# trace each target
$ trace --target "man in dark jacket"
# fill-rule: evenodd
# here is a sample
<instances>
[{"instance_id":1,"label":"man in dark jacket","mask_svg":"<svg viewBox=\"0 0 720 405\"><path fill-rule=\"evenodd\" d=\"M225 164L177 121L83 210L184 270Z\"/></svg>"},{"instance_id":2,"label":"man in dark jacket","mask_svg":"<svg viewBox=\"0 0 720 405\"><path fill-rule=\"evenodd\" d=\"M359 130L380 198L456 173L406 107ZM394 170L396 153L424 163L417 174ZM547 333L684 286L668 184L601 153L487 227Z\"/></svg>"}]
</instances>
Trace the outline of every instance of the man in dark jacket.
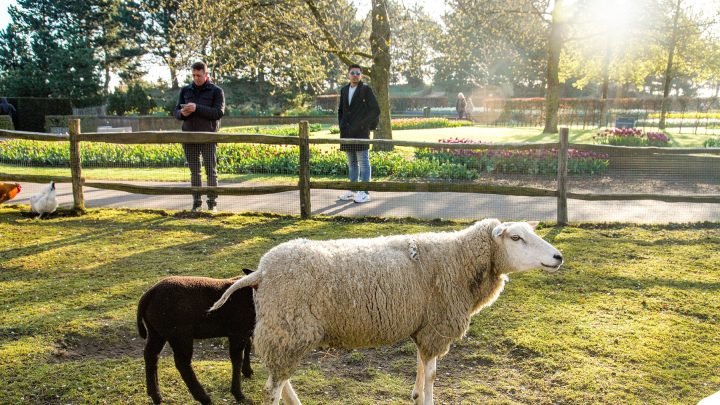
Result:
<instances>
[{"instance_id":1,"label":"man in dark jacket","mask_svg":"<svg viewBox=\"0 0 720 405\"><path fill-rule=\"evenodd\" d=\"M174 110L174 116L178 119L183 121L182 130L200 132L218 132L220 124L220 120L224 114L224 94L222 89L210 82L206 64L202 62L197 62L192 65L193 82L181 89L178 102ZM182 145L191 173L191 186L196 187L202 186L200 154L204 163L207 177L207 185L211 187L217 186L216 155L217 143L207 143L201 144L190 143ZM216 193L207 193L207 206L210 211L216 212ZM201 194L193 194L193 201L192 212L200 210L202 205Z\"/></svg>"},{"instance_id":2,"label":"man in dark jacket","mask_svg":"<svg viewBox=\"0 0 720 405\"><path fill-rule=\"evenodd\" d=\"M362 69L358 64L349 65L348 74L349 84L341 88L338 112L338 119L340 130L340 138L370 139L370 131L376 128L380 114L380 109L372 89L361 81ZM346 152L349 169L349 178L351 182L357 182L359 177L361 181L366 182L371 180L371 169L369 159L369 145L355 144L341 144L340 149ZM347 191L338 198L344 201L352 200L357 203L362 203L370 201L370 194L366 191Z\"/></svg>"}]
</instances>

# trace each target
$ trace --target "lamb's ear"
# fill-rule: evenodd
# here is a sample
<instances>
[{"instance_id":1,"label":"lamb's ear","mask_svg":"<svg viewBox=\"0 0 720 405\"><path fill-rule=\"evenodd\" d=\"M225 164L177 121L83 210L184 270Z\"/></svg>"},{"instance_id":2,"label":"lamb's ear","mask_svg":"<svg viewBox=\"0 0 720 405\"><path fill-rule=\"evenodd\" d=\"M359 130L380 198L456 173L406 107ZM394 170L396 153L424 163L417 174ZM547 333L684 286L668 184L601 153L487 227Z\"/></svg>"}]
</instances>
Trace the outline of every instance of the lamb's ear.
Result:
<instances>
[{"instance_id":1,"label":"lamb's ear","mask_svg":"<svg viewBox=\"0 0 720 405\"><path fill-rule=\"evenodd\" d=\"M539 221L527 221L527 222L533 230L535 230L539 223Z\"/></svg>"},{"instance_id":2,"label":"lamb's ear","mask_svg":"<svg viewBox=\"0 0 720 405\"><path fill-rule=\"evenodd\" d=\"M495 227L492 232L492 236L496 239L501 237L506 231L507 227L505 224L500 224Z\"/></svg>"},{"instance_id":3,"label":"lamb's ear","mask_svg":"<svg viewBox=\"0 0 720 405\"><path fill-rule=\"evenodd\" d=\"M249 275L253 273L255 271L250 269L244 268L242 271L247 275Z\"/></svg>"}]
</instances>

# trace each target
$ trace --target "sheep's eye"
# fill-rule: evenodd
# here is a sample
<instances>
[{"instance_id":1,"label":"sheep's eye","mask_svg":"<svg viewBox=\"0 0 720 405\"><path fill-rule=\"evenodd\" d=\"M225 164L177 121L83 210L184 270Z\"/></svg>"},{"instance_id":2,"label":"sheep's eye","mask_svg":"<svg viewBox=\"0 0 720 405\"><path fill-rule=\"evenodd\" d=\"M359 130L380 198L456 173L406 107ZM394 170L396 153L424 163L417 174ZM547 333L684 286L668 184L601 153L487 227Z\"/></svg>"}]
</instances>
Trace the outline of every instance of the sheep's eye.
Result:
<instances>
[{"instance_id":1,"label":"sheep's eye","mask_svg":"<svg viewBox=\"0 0 720 405\"><path fill-rule=\"evenodd\" d=\"M513 241L517 241L521 239L518 235L512 235L511 238Z\"/></svg>"}]
</instances>

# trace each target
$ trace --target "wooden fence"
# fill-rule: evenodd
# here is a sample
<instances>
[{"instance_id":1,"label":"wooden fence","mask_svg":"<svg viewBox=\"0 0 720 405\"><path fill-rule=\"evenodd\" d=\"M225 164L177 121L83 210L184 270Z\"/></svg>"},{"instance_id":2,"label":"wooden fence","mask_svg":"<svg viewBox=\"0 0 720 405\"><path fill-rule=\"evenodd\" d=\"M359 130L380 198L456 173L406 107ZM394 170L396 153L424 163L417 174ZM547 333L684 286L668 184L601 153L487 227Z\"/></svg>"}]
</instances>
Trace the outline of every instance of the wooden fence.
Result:
<instances>
[{"instance_id":1,"label":"wooden fence","mask_svg":"<svg viewBox=\"0 0 720 405\"><path fill-rule=\"evenodd\" d=\"M301 218L311 217L310 189L346 190L348 183L344 181L310 181L310 144L358 144L404 146L422 148L482 150L519 150L557 148L558 152L558 166L557 185L556 189L474 183L426 182L357 182L355 188L384 192L453 192L557 198L557 224L568 224L567 199L593 201L632 200L654 200L666 202L720 203L720 195L619 194L615 193L573 193L568 191L568 152L569 148L605 153L619 153L625 156L684 155L720 155L720 148L685 148L629 147L602 145L570 144L568 140L568 128L561 128L559 142L545 143L461 144L388 140L372 140L325 138L309 138L308 121L302 121L299 125L299 137L255 134L238 134L203 132L159 131L149 131L130 133L81 133L79 119L70 120L69 134L52 134L5 130L0 130L0 137L46 141L69 141L71 177L0 174L0 180L35 182L72 182L74 202L73 208L81 212L85 210L83 187L115 190L132 193L156 195L189 195L194 193L243 196L295 191L299 191ZM124 183L87 181L82 177L81 142L98 142L124 144L211 143L241 143L295 145L299 147L299 177L297 185L258 186L252 187L192 187L142 186Z\"/></svg>"}]
</instances>

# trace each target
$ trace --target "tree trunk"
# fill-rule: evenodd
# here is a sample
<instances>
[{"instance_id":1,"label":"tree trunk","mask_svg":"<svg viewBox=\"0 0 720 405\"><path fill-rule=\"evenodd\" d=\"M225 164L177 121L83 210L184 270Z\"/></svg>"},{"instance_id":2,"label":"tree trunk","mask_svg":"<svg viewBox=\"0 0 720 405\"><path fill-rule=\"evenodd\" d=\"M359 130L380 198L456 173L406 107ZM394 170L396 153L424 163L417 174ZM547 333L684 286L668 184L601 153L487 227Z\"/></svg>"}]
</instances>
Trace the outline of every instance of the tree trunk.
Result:
<instances>
[{"instance_id":1,"label":"tree trunk","mask_svg":"<svg viewBox=\"0 0 720 405\"><path fill-rule=\"evenodd\" d=\"M557 0L552 15L552 22L550 28L548 51L547 74L547 84L545 104L545 125L543 133L558 133L558 127L559 95L560 91L559 80L559 63L562 46L563 34L565 21L560 12L563 4L562 0Z\"/></svg>"},{"instance_id":2,"label":"tree trunk","mask_svg":"<svg viewBox=\"0 0 720 405\"><path fill-rule=\"evenodd\" d=\"M106 60L106 64L104 68L104 73L105 77L104 82L104 96L108 97L109 93L110 72L110 68Z\"/></svg>"},{"instance_id":3,"label":"tree trunk","mask_svg":"<svg viewBox=\"0 0 720 405\"><path fill-rule=\"evenodd\" d=\"M178 81L177 72L175 68L171 66L169 66L171 81L171 89L175 90L179 89L179 83Z\"/></svg>"},{"instance_id":4,"label":"tree trunk","mask_svg":"<svg viewBox=\"0 0 720 405\"><path fill-rule=\"evenodd\" d=\"M374 133L374 139L392 139L391 118L389 90L389 81L391 61L389 52L390 42L390 26L387 9L387 0L372 0L372 32L370 36L371 50L373 57L373 65L370 74L372 81L372 87L376 96L381 112L379 124ZM375 145L372 150L391 150L393 146L387 145Z\"/></svg>"},{"instance_id":5,"label":"tree trunk","mask_svg":"<svg viewBox=\"0 0 720 405\"><path fill-rule=\"evenodd\" d=\"M681 4L681 0L677 0L674 17L673 18L673 27L671 40L669 46L669 50L663 88L663 96L659 126L661 130L665 129L666 123L666 116L669 105L669 94L673 77L672 76L672 70L674 54L677 42L678 30L678 22Z\"/></svg>"},{"instance_id":6,"label":"tree trunk","mask_svg":"<svg viewBox=\"0 0 720 405\"><path fill-rule=\"evenodd\" d=\"M609 78L609 64L610 66L612 48L610 42L607 43L605 55L603 61L602 69L602 73L601 104L601 110L599 126L602 126L603 121L607 124L606 116L608 109Z\"/></svg>"}]
</instances>

